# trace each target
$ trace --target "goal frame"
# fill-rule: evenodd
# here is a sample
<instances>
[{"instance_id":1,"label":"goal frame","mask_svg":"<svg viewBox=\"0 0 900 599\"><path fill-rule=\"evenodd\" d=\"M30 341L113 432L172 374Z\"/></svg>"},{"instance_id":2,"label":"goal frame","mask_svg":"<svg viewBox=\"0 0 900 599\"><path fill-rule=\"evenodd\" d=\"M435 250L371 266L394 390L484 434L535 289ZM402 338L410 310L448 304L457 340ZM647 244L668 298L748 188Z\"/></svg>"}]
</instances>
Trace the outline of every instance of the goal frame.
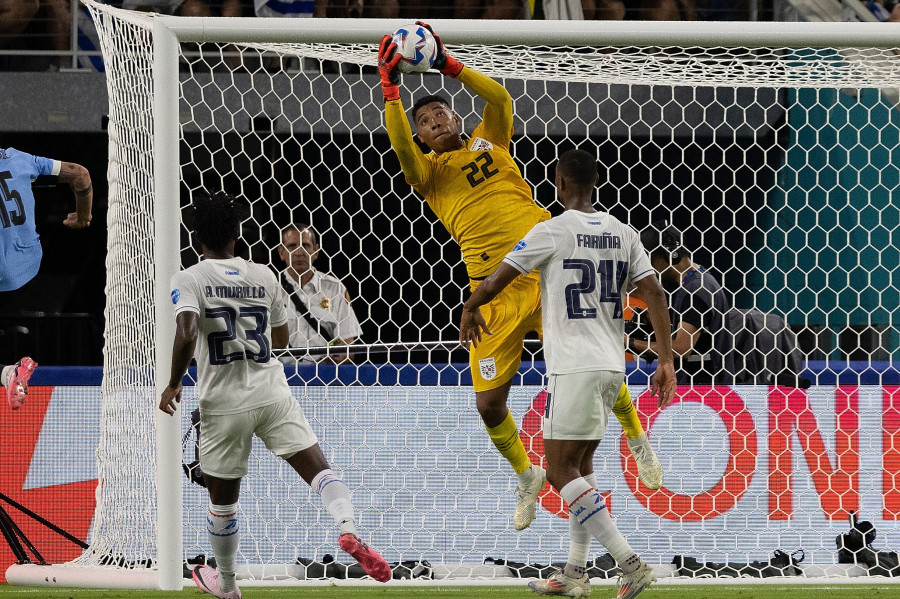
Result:
<instances>
[{"instance_id":1,"label":"goal frame","mask_svg":"<svg viewBox=\"0 0 900 599\"><path fill-rule=\"evenodd\" d=\"M180 179L169 174L179 172L179 44L186 42L373 43L403 22L395 19L302 19L173 17L157 15L153 20L153 166L155 226L155 320L156 398L166 387L175 329L173 308L169 299L169 282L180 266L179 251L180 212L177 208ZM674 23L626 21L582 21L558 22L550 29L543 21L436 20L432 23L447 44L516 44L535 45L776 47L823 46L836 48L857 47L900 48L900 29L877 23L690 22L689 27ZM84 586L181 589L183 563L180 428L181 413L170 416L156 410L157 573L116 571L112 576L97 575L96 568L66 568L14 566L7 575L11 581L23 584L51 584Z\"/></svg>"},{"instance_id":2,"label":"goal frame","mask_svg":"<svg viewBox=\"0 0 900 599\"><path fill-rule=\"evenodd\" d=\"M179 198L179 180L165 174L178 171L178 44L184 42L290 42L372 43L402 23L391 19L328 19L190 18L163 16L154 19L154 162L157 266L156 289L157 365L170 364L175 314L169 300L169 282L180 266L177 252L180 211L171 209L167 198ZM481 21L434 20L433 25L447 44L491 43L498 44L600 45L605 46L635 45L682 46L690 45L763 47L767 46L900 47L900 31L889 31L880 23L831 23L697 22L684 29L665 22L615 21L569 21L563 27L548 29L542 21ZM181 454L177 450L180 436L179 411L173 417L157 412L158 549L159 589L168 590L182 587L182 494L167 491L181 488ZM157 397L166 386L165 369L156 368Z\"/></svg>"}]
</instances>

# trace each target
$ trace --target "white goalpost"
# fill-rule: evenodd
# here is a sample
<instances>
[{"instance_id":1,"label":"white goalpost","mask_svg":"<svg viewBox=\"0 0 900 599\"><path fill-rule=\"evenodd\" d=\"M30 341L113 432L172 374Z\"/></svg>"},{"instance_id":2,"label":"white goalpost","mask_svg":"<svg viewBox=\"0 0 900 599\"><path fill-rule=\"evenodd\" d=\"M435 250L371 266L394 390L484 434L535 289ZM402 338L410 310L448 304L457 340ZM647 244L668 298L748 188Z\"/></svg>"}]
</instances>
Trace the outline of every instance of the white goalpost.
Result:
<instances>
[{"instance_id":1,"label":"white goalpost","mask_svg":"<svg viewBox=\"0 0 900 599\"><path fill-rule=\"evenodd\" d=\"M640 230L663 218L680 226L696 260L718 272L734 306L779 313L797 334L813 386L806 390L757 385L680 389L678 403L659 414L635 374L630 389L666 471L666 486L655 494L637 486L634 466L614 421L598 452L596 469L620 528L644 560L674 577L673 558L686 554L708 562L748 562L770 558L774 550L806 552L801 576L851 582L866 573L860 565L839 563L834 543L853 511L876 524L883 547L900 549L900 404L894 361L900 327L900 281L896 279L900 138L896 91L900 84L900 29L875 23L712 23L485 21L432 22L454 57L505 84L515 105L514 155L538 202L557 213L551 169L558 155L575 146L595 151L607 175L596 202ZM312 363L288 368L293 392L354 496L362 535L416 581L513 583L525 567L564 561L568 547L562 501L548 490L536 523L519 534L511 529L513 474L483 433L466 375L465 354L438 343L455 337L457 313L469 285L456 246L421 199L406 185L386 137L376 58L377 41L403 23L385 20L219 18L181 18L128 12L86 0L102 42L110 105L108 281L97 500L87 551L68 565L10 567L6 578L16 584L181 589L187 560L210 553L205 534L206 492L186 479L181 469L193 447L181 445L197 395L187 386L179 414L170 418L156 408L168 371L175 328L168 283L175 272L200 258L179 218L193 191L223 189L251 200L252 216L243 229L242 253L279 271L280 230L289 223L309 223L318 231L323 255L317 266L344 281L362 327L356 364ZM255 445L241 499L240 584L312 584L321 578L352 578L347 568L326 569L329 554L341 563L330 518L290 469ZM527 360L509 398L532 460L541 460L542 362ZM471 133L484 105L454 80L430 73L402 76L404 106L427 93L446 94Z\"/></svg>"}]
</instances>

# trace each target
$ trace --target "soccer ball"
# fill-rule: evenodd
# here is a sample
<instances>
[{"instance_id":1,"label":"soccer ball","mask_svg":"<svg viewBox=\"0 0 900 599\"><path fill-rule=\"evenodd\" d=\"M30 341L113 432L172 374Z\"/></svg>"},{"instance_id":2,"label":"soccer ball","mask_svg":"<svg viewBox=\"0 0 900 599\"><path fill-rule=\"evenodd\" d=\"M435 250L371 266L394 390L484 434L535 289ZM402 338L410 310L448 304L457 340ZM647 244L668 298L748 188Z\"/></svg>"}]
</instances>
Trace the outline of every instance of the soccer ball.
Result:
<instances>
[{"instance_id":1,"label":"soccer ball","mask_svg":"<svg viewBox=\"0 0 900 599\"><path fill-rule=\"evenodd\" d=\"M402 57L396 68L402 73L423 73L431 68L437 55L437 45L432 33L424 27L414 24L410 24L397 29L392 35L392 41L397 44L397 51Z\"/></svg>"}]
</instances>

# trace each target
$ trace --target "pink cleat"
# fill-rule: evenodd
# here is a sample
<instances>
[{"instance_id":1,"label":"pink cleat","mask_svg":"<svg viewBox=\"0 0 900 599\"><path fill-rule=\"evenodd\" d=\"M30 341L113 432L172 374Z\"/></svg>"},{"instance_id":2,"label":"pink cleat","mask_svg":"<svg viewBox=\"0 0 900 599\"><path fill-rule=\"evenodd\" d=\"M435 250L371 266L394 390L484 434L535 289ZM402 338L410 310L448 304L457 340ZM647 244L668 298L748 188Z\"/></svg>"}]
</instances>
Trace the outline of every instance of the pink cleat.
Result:
<instances>
[{"instance_id":1,"label":"pink cleat","mask_svg":"<svg viewBox=\"0 0 900 599\"><path fill-rule=\"evenodd\" d=\"M22 357L15 365L10 365L3 368L0 378L6 387L8 402L12 410L18 410L24 403L27 397L28 389L28 382L38 364L29 357Z\"/></svg>"},{"instance_id":2,"label":"pink cleat","mask_svg":"<svg viewBox=\"0 0 900 599\"><path fill-rule=\"evenodd\" d=\"M365 572L374 579L381 582L386 582L392 578L392 572L390 566L382 556L354 534L350 533L342 533L339 538L339 546L359 562Z\"/></svg>"},{"instance_id":3,"label":"pink cleat","mask_svg":"<svg viewBox=\"0 0 900 599\"><path fill-rule=\"evenodd\" d=\"M199 565L194 568L192 572L192 577L196 585L203 591L220 599L242 599L241 591L237 588L231 591L226 592L221 589L220 584L220 574L218 570L204 565Z\"/></svg>"}]
</instances>

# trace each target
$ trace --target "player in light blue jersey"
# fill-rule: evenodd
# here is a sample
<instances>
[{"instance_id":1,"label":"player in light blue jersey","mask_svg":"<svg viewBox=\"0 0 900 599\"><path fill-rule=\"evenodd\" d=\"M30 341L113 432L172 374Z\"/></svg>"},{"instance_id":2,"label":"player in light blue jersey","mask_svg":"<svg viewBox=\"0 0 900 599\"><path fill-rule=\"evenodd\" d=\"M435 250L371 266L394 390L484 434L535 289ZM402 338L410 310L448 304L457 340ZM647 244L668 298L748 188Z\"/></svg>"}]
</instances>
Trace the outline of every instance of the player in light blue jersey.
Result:
<instances>
[{"instance_id":1,"label":"player in light blue jersey","mask_svg":"<svg viewBox=\"0 0 900 599\"><path fill-rule=\"evenodd\" d=\"M259 437L273 454L282 457L319 496L340 527L339 546L356 559L369 575L383 583L393 577L389 564L356 535L354 510L348 488L330 467L304 414L291 393L281 363L270 356L270 348L286 348L288 341L288 316L277 278L267 267L234 256L234 248L247 207L232 196L220 192L214 196L200 194L194 198L186 223L200 238L203 261L173 276L171 297L177 314L170 380L160 399L159 410L174 415L181 397L182 381L193 356L197 361L201 429L200 464L210 499L207 523L210 543L217 561L217 569L198 565L192 573L198 588L221 599L240 599L242 593L235 583L235 561L238 548L238 525L237 511L241 482L246 473L253 434Z\"/></svg>"},{"instance_id":2,"label":"player in light blue jersey","mask_svg":"<svg viewBox=\"0 0 900 599\"><path fill-rule=\"evenodd\" d=\"M42 257L42 249L35 225L35 202L31 185L37 177L43 175L56 176L60 182L69 184L75 194L76 211L68 215L64 222L65 226L76 229L90 226L93 194L90 174L82 165L29 155L13 148L0 148L0 295L16 292L35 277L39 269ZM23 357L17 364L1 367L0 381L6 388L9 405L14 410L21 407L27 396L27 382L37 364L30 357Z\"/></svg>"},{"instance_id":3,"label":"player in light blue jersey","mask_svg":"<svg viewBox=\"0 0 900 599\"><path fill-rule=\"evenodd\" d=\"M60 182L68 184L72 187L76 201L76 211L68 215L63 224L76 230L90 226L93 193L90 175L84 166L31 155L12 148L0 149L0 253L0 293L18 289L31 280L38 272L42 256L40 240L35 227L35 202L31 186L37 177L43 175L56 176Z\"/></svg>"},{"instance_id":4,"label":"player in light blue jersey","mask_svg":"<svg viewBox=\"0 0 900 599\"><path fill-rule=\"evenodd\" d=\"M591 536L602 542L622 570L617 598L632 599L656 580L653 569L636 555L611 519L593 473L593 455L605 433L608 419L624 380L622 297L634 285L642 292L655 333L660 342L657 368L651 381L660 409L672 401L676 387L669 319L664 294L636 231L606 212L597 211L592 205L592 195L598 179L596 160L586 152L575 150L564 153L557 164L555 184L566 213L534 226L487 279L480 284L465 303L460 326L460 342L465 346L481 341L482 333L491 334L479 309L519 276L540 269L544 350L549 381L543 425L547 478L569 506L570 550L566 566L546 579L528 584L539 594L575 597L591 594L586 565Z\"/></svg>"}]
</instances>

